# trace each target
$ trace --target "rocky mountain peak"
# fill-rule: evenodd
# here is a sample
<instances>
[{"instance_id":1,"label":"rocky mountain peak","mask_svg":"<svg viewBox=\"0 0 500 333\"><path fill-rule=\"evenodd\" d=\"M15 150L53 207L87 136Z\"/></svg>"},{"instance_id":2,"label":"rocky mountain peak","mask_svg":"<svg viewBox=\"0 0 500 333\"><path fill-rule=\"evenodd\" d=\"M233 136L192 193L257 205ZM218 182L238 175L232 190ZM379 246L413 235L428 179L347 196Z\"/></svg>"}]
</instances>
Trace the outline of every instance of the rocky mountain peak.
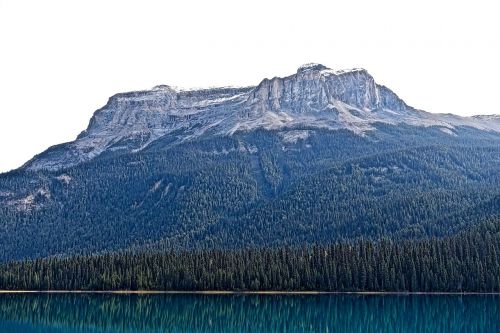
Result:
<instances>
[{"instance_id":1,"label":"rocky mountain peak","mask_svg":"<svg viewBox=\"0 0 500 333\"><path fill-rule=\"evenodd\" d=\"M327 69L329 69L329 68L321 64L317 63L309 63L301 66L297 69L297 73L302 73L310 71L319 71Z\"/></svg>"},{"instance_id":2,"label":"rocky mountain peak","mask_svg":"<svg viewBox=\"0 0 500 333\"><path fill-rule=\"evenodd\" d=\"M263 80L256 88L248 101L253 107L254 112L276 111L298 113L305 113L325 110L338 101L363 109L377 109L382 107L378 86L372 76L365 69L333 70L321 64L312 63L300 66L296 74L282 78L278 77Z\"/></svg>"},{"instance_id":3,"label":"rocky mountain peak","mask_svg":"<svg viewBox=\"0 0 500 333\"><path fill-rule=\"evenodd\" d=\"M360 135L376 129L375 124L398 124L403 123L414 126L438 126L449 131L457 126L468 126L483 130L500 131L500 119L496 117L460 117L453 115L432 114L412 108L387 87L377 84L375 80L365 69L333 70L321 64L312 63L301 66L296 73L289 76L265 79L256 87L232 88L216 88L192 90L177 90L167 85L159 85L150 90L122 93L112 96L106 105L95 112L87 128L73 142L53 147L29 161L25 166L31 170L47 169L56 170L89 160L107 151L138 151L144 149L157 140L169 136L165 142L182 142L208 135L232 135L239 131L252 131L256 129L277 130L292 130L304 128L318 128L334 130L346 129Z\"/></svg>"},{"instance_id":4,"label":"rocky mountain peak","mask_svg":"<svg viewBox=\"0 0 500 333\"><path fill-rule=\"evenodd\" d=\"M163 85L158 85L152 88L151 91L159 91L172 93L176 93L176 90L168 85L162 84Z\"/></svg>"}]
</instances>

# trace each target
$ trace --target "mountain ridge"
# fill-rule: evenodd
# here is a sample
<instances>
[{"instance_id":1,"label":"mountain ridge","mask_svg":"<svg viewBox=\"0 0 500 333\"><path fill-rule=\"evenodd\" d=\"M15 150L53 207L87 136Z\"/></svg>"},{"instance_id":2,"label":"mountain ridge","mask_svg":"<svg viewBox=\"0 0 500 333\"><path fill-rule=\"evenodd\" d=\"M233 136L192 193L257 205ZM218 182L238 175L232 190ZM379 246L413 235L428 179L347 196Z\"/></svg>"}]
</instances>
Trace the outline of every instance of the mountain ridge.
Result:
<instances>
[{"instance_id":1,"label":"mountain ridge","mask_svg":"<svg viewBox=\"0 0 500 333\"><path fill-rule=\"evenodd\" d=\"M52 147L27 162L23 167L34 171L42 169L57 170L93 159L109 149L127 149L131 151L138 151L166 135L178 132L175 142L183 142L205 135L232 135L239 131L251 131L259 128L268 129L295 129L303 127L313 127L333 130L346 129L361 136L374 128L373 123L404 124L416 126L440 126L445 133L455 135L453 129L462 125L484 130L500 132L500 119L493 116L462 117L450 114L433 114L410 107L390 89L377 83L365 69L333 70L323 65L311 63L301 66L296 73L288 76L262 80L257 86L212 88L189 90L177 90L167 85L159 85L150 90L136 91L116 94L109 98L108 103L94 113L87 128L73 141L57 146L58 152Z\"/></svg>"}]
</instances>

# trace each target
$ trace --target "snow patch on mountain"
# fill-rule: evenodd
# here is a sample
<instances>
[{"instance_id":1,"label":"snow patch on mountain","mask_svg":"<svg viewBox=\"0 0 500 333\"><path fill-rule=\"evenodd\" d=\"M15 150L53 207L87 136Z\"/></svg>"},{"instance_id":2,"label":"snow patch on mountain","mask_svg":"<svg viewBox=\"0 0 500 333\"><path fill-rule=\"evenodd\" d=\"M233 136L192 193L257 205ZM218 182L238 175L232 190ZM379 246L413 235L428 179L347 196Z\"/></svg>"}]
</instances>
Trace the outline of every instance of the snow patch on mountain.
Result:
<instances>
[{"instance_id":1,"label":"snow patch on mountain","mask_svg":"<svg viewBox=\"0 0 500 333\"><path fill-rule=\"evenodd\" d=\"M281 132L280 135L284 143L290 143L294 144L301 140L305 140L311 135L311 131L305 130L290 130L292 131Z\"/></svg>"},{"instance_id":2,"label":"snow patch on mountain","mask_svg":"<svg viewBox=\"0 0 500 333\"><path fill-rule=\"evenodd\" d=\"M72 179L73 178L66 174L62 174L56 177L55 178L63 183L67 185L71 182Z\"/></svg>"},{"instance_id":3,"label":"snow patch on mountain","mask_svg":"<svg viewBox=\"0 0 500 333\"><path fill-rule=\"evenodd\" d=\"M453 136L457 136L458 135L449 128L445 127L441 127L440 130L445 133Z\"/></svg>"},{"instance_id":4,"label":"snow patch on mountain","mask_svg":"<svg viewBox=\"0 0 500 333\"><path fill-rule=\"evenodd\" d=\"M8 206L14 207L18 211L22 211L26 212L31 211L35 209L41 208L46 202L52 198L52 196L48 188L39 188L32 192L20 197L7 200L2 203Z\"/></svg>"}]
</instances>

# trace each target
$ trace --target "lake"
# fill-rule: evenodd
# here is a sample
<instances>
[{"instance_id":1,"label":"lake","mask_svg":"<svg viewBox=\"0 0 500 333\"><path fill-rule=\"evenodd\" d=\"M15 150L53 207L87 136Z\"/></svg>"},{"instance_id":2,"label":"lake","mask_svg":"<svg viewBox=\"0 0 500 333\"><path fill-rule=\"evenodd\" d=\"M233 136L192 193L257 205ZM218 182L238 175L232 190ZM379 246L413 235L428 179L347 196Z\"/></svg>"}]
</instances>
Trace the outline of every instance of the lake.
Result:
<instances>
[{"instance_id":1,"label":"lake","mask_svg":"<svg viewBox=\"0 0 500 333\"><path fill-rule=\"evenodd\" d=\"M74 294L0 294L0 332L50 333L105 332L219 332L339 332L343 333L360 332L417 332L421 333L486 332L491 333L500 332L500 296L496 295L298 295L206 295L184 294L152 295Z\"/></svg>"}]
</instances>

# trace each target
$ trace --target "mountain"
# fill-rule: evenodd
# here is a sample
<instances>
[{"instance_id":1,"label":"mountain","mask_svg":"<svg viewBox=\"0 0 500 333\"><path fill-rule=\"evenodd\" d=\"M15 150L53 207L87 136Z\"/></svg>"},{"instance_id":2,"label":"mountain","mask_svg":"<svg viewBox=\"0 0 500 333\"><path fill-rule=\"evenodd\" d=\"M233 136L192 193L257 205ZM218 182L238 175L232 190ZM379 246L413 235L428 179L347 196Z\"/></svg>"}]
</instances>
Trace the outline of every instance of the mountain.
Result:
<instances>
[{"instance_id":1,"label":"mountain","mask_svg":"<svg viewBox=\"0 0 500 333\"><path fill-rule=\"evenodd\" d=\"M7 260L133 248L241 247L317 243L329 243L338 239L383 238L403 239L450 235L486 221L497 223L500 217L500 115L466 117L430 113L410 107L390 89L381 85L364 69L336 71L319 64L309 64L300 67L295 74L282 78L265 79L256 87L182 90L162 85L151 90L118 94L111 97L106 105L95 112L87 128L74 141L54 146L33 158L17 170L0 175L0 260Z\"/></svg>"},{"instance_id":2,"label":"mountain","mask_svg":"<svg viewBox=\"0 0 500 333\"><path fill-rule=\"evenodd\" d=\"M239 88L222 88L187 91L177 91L166 85L158 86L149 91L132 92L114 95L103 108L95 112L87 129L73 142L54 147L27 163L26 168L30 170L56 170L88 161L107 151L125 150L135 152L145 149L158 140L168 136L170 145L194 140L204 136L229 136L239 132L249 132L257 129L276 130L287 130L309 128L337 130L345 129L362 136L374 129L374 124L406 124L414 126L437 127L449 135L455 135L454 128L462 126L500 132L500 116L461 117L449 114L443 115L430 114L410 107L388 88L377 84L371 75L364 69L355 69L344 71L335 71L317 63L300 66L296 74L283 78L264 79L257 87ZM287 133L285 140L295 140L308 134L302 132Z\"/></svg>"}]
</instances>

